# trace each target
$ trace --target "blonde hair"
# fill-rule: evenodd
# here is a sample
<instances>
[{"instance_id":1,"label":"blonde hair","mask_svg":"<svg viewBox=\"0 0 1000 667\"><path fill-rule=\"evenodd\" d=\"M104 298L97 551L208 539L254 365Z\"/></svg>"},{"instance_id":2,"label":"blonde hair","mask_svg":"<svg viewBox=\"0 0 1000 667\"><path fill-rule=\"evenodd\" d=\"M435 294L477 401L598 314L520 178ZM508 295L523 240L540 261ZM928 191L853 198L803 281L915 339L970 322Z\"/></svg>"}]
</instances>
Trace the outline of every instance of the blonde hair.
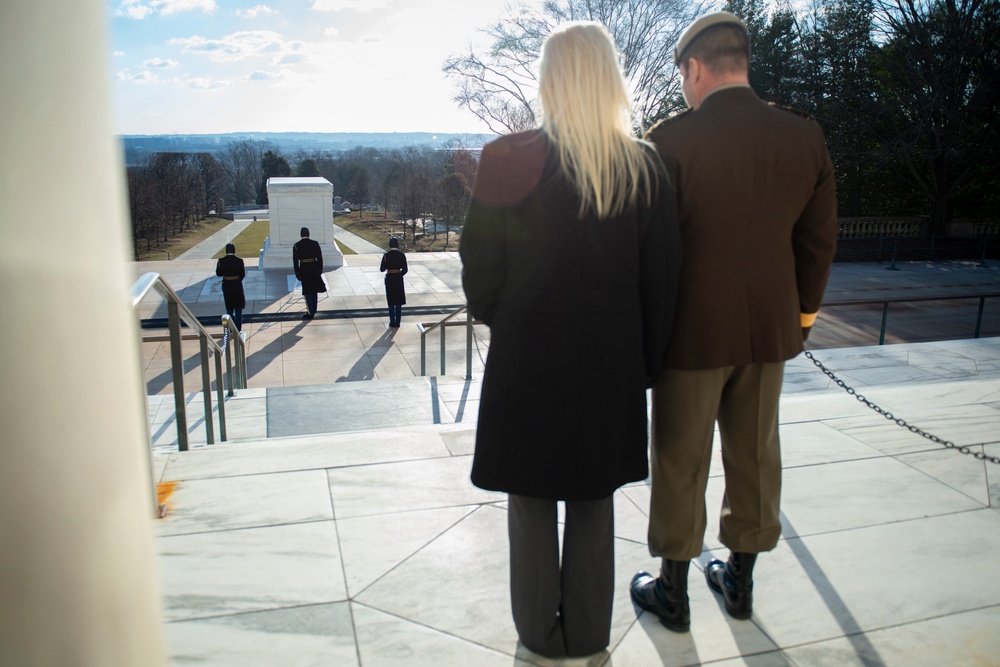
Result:
<instances>
[{"instance_id":1,"label":"blonde hair","mask_svg":"<svg viewBox=\"0 0 1000 667\"><path fill-rule=\"evenodd\" d=\"M607 29L597 22L573 22L559 26L548 36L543 45L539 79L543 118L541 128L555 147L560 167L581 196L580 218L592 209L600 218L612 217L637 204L640 190L645 189L647 204L651 203L653 194L653 164L651 156L632 136L631 103L614 44Z\"/></svg>"}]
</instances>

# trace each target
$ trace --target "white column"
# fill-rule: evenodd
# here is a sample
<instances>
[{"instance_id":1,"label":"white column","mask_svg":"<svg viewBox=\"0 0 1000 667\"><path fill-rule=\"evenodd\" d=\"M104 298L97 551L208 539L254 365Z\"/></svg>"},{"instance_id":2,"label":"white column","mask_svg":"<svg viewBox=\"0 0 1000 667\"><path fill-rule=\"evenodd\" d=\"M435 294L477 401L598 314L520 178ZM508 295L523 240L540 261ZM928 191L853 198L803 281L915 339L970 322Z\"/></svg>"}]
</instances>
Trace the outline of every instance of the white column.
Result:
<instances>
[{"instance_id":1,"label":"white column","mask_svg":"<svg viewBox=\"0 0 1000 667\"><path fill-rule=\"evenodd\" d=\"M105 3L100 0L26 1L4 2L0 24L0 663L5 665L123 667L164 665L158 578L154 552L144 420L144 391L138 370L137 333L126 297L130 282L127 217L121 150L113 135Z\"/></svg>"}]
</instances>

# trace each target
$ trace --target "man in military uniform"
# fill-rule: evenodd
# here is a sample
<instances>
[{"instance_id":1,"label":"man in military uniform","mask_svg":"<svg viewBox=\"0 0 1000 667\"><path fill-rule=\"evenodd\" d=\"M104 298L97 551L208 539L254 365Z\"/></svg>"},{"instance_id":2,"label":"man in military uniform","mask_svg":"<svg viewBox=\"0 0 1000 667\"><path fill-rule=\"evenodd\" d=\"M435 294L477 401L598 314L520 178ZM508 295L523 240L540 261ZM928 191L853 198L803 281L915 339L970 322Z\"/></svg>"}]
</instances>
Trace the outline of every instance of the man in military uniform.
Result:
<instances>
[{"instance_id":1,"label":"man in military uniform","mask_svg":"<svg viewBox=\"0 0 1000 667\"><path fill-rule=\"evenodd\" d=\"M639 572L630 584L633 601L657 615L667 628L684 633L691 624L686 584L690 559L701 554L706 522L705 496L716 420L720 431L726 487L720 522L719 540L731 551L728 561L711 560L704 569L709 586L723 597L728 614L746 620L752 613L752 571L758 553L774 549L780 536L779 504L781 479L778 410L784 362L800 353L822 299L835 250L837 227L834 174L820 125L808 116L762 102L748 85L749 39L745 23L726 11L701 16L684 31L673 54L683 79L683 92L690 109L653 127L646 135L657 147L673 177L677 191L683 255L677 313L664 371L653 391L652 492L648 540L651 554L663 559L658 577Z\"/></svg>"},{"instance_id":2,"label":"man in military uniform","mask_svg":"<svg viewBox=\"0 0 1000 667\"><path fill-rule=\"evenodd\" d=\"M223 278L222 291L227 314L232 318L237 330L242 330L242 313L246 305L243 281L246 275L244 261L236 255L236 249L234 244L228 243L225 247L226 254L217 261L216 275Z\"/></svg>"},{"instance_id":3,"label":"man in military uniform","mask_svg":"<svg viewBox=\"0 0 1000 667\"><path fill-rule=\"evenodd\" d=\"M323 260L320 244L309 237L310 233L308 227L302 227L300 231L301 239L293 245L293 267L296 278L301 282L303 296L306 304L307 312L301 316L305 319L312 319L316 314L318 302L318 293L327 291L326 285L323 279Z\"/></svg>"}]
</instances>

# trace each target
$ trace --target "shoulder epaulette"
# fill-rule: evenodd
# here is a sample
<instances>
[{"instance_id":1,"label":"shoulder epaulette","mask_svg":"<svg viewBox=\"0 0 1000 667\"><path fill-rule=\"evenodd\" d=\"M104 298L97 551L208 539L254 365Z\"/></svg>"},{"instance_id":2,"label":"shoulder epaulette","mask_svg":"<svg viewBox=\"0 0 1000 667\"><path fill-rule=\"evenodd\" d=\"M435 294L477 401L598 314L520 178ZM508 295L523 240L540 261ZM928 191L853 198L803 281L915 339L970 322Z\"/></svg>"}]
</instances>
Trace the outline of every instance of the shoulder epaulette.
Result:
<instances>
[{"instance_id":1,"label":"shoulder epaulette","mask_svg":"<svg viewBox=\"0 0 1000 667\"><path fill-rule=\"evenodd\" d=\"M790 106L774 102L768 102L769 106L786 111L804 118L811 120L816 120L813 116L807 112L797 108Z\"/></svg>"},{"instance_id":2,"label":"shoulder epaulette","mask_svg":"<svg viewBox=\"0 0 1000 667\"><path fill-rule=\"evenodd\" d=\"M647 130L647 135L666 125L673 123L691 113L694 110L690 107L682 111L660 120Z\"/></svg>"}]
</instances>

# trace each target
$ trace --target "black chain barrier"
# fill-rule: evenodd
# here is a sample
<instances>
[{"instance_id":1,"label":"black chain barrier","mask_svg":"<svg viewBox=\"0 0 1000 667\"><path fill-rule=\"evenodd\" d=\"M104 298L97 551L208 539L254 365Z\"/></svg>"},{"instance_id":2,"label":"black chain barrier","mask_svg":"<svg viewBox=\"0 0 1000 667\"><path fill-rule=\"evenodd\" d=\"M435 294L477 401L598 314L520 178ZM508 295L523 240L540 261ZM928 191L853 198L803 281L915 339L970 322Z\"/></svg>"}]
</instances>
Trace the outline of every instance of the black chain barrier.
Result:
<instances>
[{"instance_id":1,"label":"black chain barrier","mask_svg":"<svg viewBox=\"0 0 1000 667\"><path fill-rule=\"evenodd\" d=\"M972 456L977 459L990 462L996 464L1000 464L1000 457L990 456L983 451L974 451L970 448L986 444L982 443L975 445L959 445L929 433L888 412L853 389L826 367L806 349L803 354L809 359L826 375L849 394L883 417L910 431L944 447Z\"/></svg>"},{"instance_id":2,"label":"black chain barrier","mask_svg":"<svg viewBox=\"0 0 1000 667\"><path fill-rule=\"evenodd\" d=\"M1000 457L987 455L984 451L973 451L972 448L986 444L980 443L976 445L959 445L929 433L901 418L895 416L864 396L848 385L814 356L809 350L805 350L804 355L821 371L849 394L872 410L909 431L942 446L990 463L1000 464ZM473 335L478 355L485 368L485 363L480 346L480 341L473 326Z\"/></svg>"}]
</instances>

